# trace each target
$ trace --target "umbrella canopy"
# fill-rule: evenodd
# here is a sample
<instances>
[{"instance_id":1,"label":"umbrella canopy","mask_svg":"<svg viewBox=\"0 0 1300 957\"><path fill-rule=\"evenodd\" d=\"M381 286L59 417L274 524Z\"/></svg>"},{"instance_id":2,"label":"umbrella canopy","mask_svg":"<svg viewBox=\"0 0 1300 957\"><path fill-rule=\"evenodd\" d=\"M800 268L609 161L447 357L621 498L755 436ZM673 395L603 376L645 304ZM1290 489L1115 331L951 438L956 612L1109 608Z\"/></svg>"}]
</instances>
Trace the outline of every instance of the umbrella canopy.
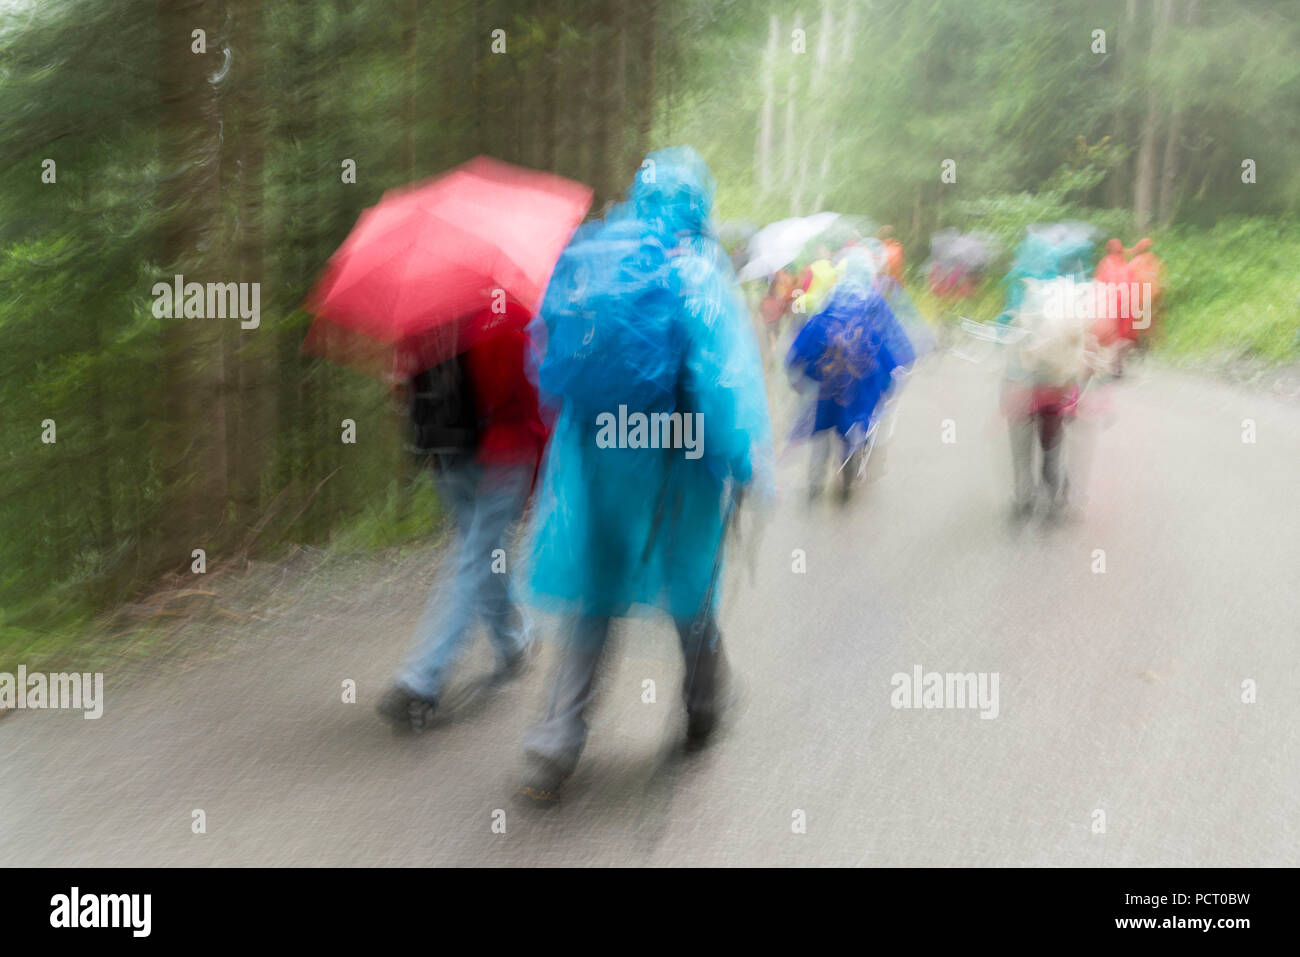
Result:
<instances>
[{"instance_id":1,"label":"umbrella canopy","mask_svg":"<svg viewBox=\"0 0 1300 957\"><path fill-rule=\"evenodd\" d=\"M782 220L769 224L755 234L749 244L749 260L737 277L741 282L769 276L798 257L803 248L813 239L827 230L839 217L838 213L824 212L805 217Z\"/></svg>"},{"instance_id":2,"label":"umbrella canopy","mask_svg":"<svg viewBox=\"0 0 1300 957\"><path fill-rule=\"evenodd\" d=\"M556 260L590 206L592 191L584 185L553 175L510 165L487 157L479 157L430 181L386 193L377 205L365 210L308 298L306 308L317 317L303 345L304 351L380 374L410 375L470 348L502 327L516 325L539 307Z\"/></svg>"},{"instance_id":3,"label":"umbrella canopy","mask_svg":"<svg viewBox=\"0 0 1300 957\"><path fill-rule=\"evenodd\" d=\"M961 266L965 271L978 272L992 263L998 252L997 240L990 234L977 231L963 233L954 228L947 228L932 235L930 243L933 262L947 268Z\"/></svg>"},{"instance_id":4,"label":"umbrella canopy","mask_svg":"<svg viewBox=\"0 0 1300 957\"><path fill-rule=\"evenodd\" d=\"M842 252L870 241L880 244L873 238L877 228L873 221L864 216L853 214L840 214L822 230L807 241L796 258L796 262L808 263L824 256L822 247L829 251L832 259L837 259Z\"/></svg>"},{"instance_id":5,"label":"umbrella canopy","mask_svg":"<svg viewBox=\"0 0 1300 957\"><path fill-rule=\"evenodd\" d=\"M749 241L758 230L758 226L746 220L728 220L720 224L717 230L717 240L727 247Z\"/></svg>"}]
</instances>

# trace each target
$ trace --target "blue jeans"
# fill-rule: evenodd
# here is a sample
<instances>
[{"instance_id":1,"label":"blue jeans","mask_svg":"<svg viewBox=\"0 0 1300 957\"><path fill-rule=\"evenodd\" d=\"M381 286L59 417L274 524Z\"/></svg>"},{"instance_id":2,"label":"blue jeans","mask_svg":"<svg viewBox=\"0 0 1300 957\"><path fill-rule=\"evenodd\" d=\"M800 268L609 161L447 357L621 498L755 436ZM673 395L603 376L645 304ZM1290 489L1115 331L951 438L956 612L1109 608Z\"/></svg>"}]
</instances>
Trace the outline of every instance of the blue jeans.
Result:
<instances>
[{"instance_id":1,"label":"blue jeans","mask_svg":"<svg viewBox=\"0 0 1300 957\"><path fill-rule=\"evenodd\" d=\"M443 691L450 672L465 649L476 614L482 617L499 661L507 661L522 652L529 642L527 622L516 600L507 561L510 531L523 513L531 488L534 471L532 466L482 466L471 462L447 466L434 474L434 482L453 517L458 541L444 562L443 580L434 586L412 640L412 647L395 680L409 692L427 699L436 699Z\"/></svg>"}]
</instances>

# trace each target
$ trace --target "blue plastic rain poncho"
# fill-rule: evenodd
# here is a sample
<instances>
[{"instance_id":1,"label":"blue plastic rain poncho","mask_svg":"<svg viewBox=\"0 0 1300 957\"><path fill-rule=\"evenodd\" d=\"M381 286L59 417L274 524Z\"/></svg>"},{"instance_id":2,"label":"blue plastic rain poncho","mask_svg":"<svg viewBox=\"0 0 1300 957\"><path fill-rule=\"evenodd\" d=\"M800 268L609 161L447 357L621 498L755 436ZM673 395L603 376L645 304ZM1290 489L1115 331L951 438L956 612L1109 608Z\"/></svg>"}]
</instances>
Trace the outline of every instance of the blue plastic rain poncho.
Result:
<instances>
[{"instance_id":1,"label":"blue plastic rain poncho","mask_svg":"<svg viewBox=\"0 0 1300 957\"><path fill-rule=\"evenodd\" d=\"M787 367L818 384L815 407L795 425L794 437L835 429L851 449L865 442L878 405L891 386L893 370L910 365L916 359L913 347L881 294L870 285L848 277L835 286L823 310L808 321L793 342L787 357Z\"/></svg>"},{"instance_id":2,"label":"blue plastic rain poncho","mask_svg":"<svg viewBox=\"0 0 1300 957\"><path fill-rule=\"evenodd\" d=\"M692 618L715 601L725 520L735 486L770 483L770 428L759 353L725 253L708 230L714 187L706 166L693 150L677 149L650 153L624 204L578 233L557 265L535 327L542 353L537 370L540 394L557 415L535 502L530 551L532 597L541 607L589 615L620 616L642 607L660 607L679 618Z\"/></svg>"}]
</instances>

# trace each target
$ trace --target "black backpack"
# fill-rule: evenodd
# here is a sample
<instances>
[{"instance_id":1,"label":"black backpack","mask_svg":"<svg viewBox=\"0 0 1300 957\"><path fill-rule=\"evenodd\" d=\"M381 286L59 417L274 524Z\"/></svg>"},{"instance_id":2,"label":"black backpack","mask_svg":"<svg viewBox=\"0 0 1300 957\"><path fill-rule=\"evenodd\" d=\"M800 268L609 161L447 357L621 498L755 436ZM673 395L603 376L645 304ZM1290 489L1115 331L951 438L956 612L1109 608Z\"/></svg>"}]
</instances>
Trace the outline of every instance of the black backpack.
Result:
<instances>
[{"instance_id":1,"label":"black backpack","mask_svg":"<svg viewBox=\"0 0 1300 957\"><path fill-rule=\"evenodd\" d=\"M414 376L410 381L409 398L410 436L407 449L418 455L467 456L473 453L479 441L479 424L468 370L462 354Z\"/></svg>"}]
</instances>

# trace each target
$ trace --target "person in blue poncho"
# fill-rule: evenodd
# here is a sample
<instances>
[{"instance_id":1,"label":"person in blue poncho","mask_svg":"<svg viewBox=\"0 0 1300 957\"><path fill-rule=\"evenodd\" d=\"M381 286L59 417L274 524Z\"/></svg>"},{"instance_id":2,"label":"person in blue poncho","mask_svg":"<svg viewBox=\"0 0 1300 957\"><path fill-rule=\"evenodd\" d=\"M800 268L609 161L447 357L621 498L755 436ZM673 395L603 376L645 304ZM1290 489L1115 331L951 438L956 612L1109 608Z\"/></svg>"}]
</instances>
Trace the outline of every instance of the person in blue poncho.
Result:
<instances>
[{"instance_id":1,"label":"person in blue poncho","mask_svg":"<svg viewBox=\"0 0 1300 957\"><path fill-rule=\"evenodd\" d=\"M1015 249L1012 267L1001 283L1006 287L1004 311L995 320L1005 324L1012 322L1024 299L1026 286L1023 279L1047 280L1063 276L1072 276L1078 281L1086 281L1092 274L1092 252L1095 229L1087 223L1063 222L1028 227L1025 237Z\"/></svg>"},{"instance_id":2,"label":"person in blue poncho","mask_svg":"<svg viewBox=\"0 0 1300 957\"><path fill-rule=\"evenodd\" d=\"M718 590L727 522L742 489L771 486L770 427L758 347L726 255L709 228L715 184L701 157L686 147L650 153L634 181L626 202L578 232L557 265L536 323L538 390L556 417L535 503L531 541L530 585L534 604L565 615L566 640L546 715L524 737L529 774L520 794L540 803L552 802L578 761L588 731L584 715L592 696L594 674L614 619L659 608L676 622L686 665L687 744L701 745L716 727L724 663L717 623Z\"/></svg>"},{"instance_id":3,"label":"person in blue poncho","mask_svg":"<svg viewBox=\"0 0 1300 957\"><path fill-rule=\"evenodd\" d=\"M792 343L785 363L797 388L803 381L811 385L814 397L806 413L795 424L793 436L813 438L810 498L819 497L824 483L831 433L838 435L841 448L841 499L847 500L860 458L866 448L880 403L892 388L894 370L911 365L916 357L913 346L880 292L871 284L850 276L836 284L822 310L809 320Z\"/></svg>"}]
</instances>

